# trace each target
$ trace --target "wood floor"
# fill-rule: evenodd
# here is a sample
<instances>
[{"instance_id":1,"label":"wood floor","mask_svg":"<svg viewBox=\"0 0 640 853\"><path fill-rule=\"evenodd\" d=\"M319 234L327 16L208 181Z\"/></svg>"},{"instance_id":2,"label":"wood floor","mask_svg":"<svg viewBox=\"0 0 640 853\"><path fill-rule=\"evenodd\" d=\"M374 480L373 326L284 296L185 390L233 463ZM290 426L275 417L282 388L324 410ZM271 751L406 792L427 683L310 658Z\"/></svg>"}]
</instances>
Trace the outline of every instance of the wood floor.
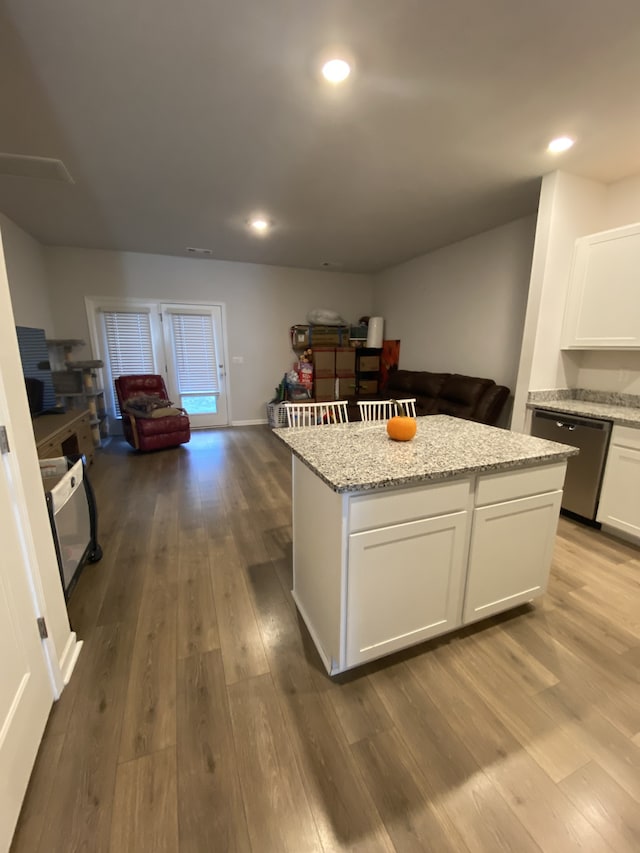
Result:
<instances>
[{"instance_id":1,"label":"wood floor","mask_svg":"<svg viewBox=\"0 0 640 853\"><path fill-rule=\"evenodd\" d=\"M291 595L290 466L288 452L264 426L196 433L187 447L137 456L118 441L99 453L90 473L98 498L103 561L85 570L70 602L71 624L85 644L72 680L52 712L13 843L13 853L101 851L112 853L187 853L343 851L487 851L639 851L640 843L640 550L561 519L549 591L541 602L330 680L294 607Z\"/></svg>"}]
</instances>

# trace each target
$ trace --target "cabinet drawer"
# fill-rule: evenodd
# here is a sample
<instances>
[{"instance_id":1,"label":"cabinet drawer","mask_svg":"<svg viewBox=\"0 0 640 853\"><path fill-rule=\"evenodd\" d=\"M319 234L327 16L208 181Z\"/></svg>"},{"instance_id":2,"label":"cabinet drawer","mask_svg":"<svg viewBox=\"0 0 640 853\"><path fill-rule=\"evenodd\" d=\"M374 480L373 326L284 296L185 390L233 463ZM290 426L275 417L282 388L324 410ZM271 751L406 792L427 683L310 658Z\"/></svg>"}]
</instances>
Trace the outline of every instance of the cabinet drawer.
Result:
<instances>
[{"instance_id":1,"label":"cabinet drawer","mask_svg":"<svg viewBox=\"0 0 640 853\"><path fill-rule=\"evenodd\" d=\"M640 428L636 428L617 425L614 425L611 437L611 444L638 450L640 450Z\"/></svg>"},{"instance_id":2,"label":"cabinet drawer","mask_svg":"<svg viewBox=\"0 0 640 853\"><path fill-rule=\"evenodd\" d=\"M380 357L376 354L371 356L362 356L359 360L359 368L360 372L377 372L380 368Z\"/></svg>"},{"instance_id":3,"label":"cabinet drawer","mask_svg":"<svg viewBox=\"0 0 640 853\"><path fill-rule=\"evenodd\" d=\"M563 488L566 466L566 462L530 469L520 469L482 476L478 478L476 493L476 506L482 506L553 491Z\"/></svg>"},{"instance_id":4,"label":"cabinet drawer","mask_svg":"<svg viewBox=\"0 0 640 853\"><path fill-rule=\"evenodd\" d=\"M38 446L37 451L38 458L43 459L56 458L63 455L61 445L59 441L50 441Z\"/></svg>"},{"instance_id":5,"label":"cabinet drawer","mask_svg":"<svg viewBox=\"0 0 640 853\"><path fill-rule=\"evenodd\" d=\"M394 491L384 491L353 497L349 500L349 529L350 533L377 528L467 509L470 491L470 480L466 479L449 483L436 483L432 485Z\"/></svg>"}]
</instances>

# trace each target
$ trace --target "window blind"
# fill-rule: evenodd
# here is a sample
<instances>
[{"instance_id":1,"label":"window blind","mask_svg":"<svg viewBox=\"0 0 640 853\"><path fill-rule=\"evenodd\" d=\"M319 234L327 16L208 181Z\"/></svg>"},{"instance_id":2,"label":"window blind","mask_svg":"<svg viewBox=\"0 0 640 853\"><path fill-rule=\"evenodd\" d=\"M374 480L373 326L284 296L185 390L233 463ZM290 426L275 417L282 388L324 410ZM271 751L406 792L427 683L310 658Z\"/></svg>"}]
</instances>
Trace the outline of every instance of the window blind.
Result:
<instances>
[{"instance_id":1,"label":"window blind","mask_svg":"<svg viewBox=\"0 0 640 853\"><path fill-rule=\"evenodd\" d=\"M219 394L219 386L217 364L217 350L212 318L210 314L181 314L171 312L171 317L175 354L176 372L179 394Z\"/></svg>"},{"instance_id":2,"label":"window blind","mask_svg":"<svg viewBox=\"0 0 640 853\"><path fill-rule=\"evenodd\" d=\"M155 373L150 318L149 313L138 311L103 311L107 361L112 382L121 375L134 374ZM117 398L113 397L116 417L121 416Z\"/></svg>"},{"instance_id":3,"label":"window blind","mask_svg":"<svg viewBox=\"0 0 640 853\"><path fill-rule=\"evenodd\" d=\"M103 314L110 371L113 379L125 374L155 373L151 333L150 318L148 313L138 312L105 311Z\"/></svg>"}]
</instances>

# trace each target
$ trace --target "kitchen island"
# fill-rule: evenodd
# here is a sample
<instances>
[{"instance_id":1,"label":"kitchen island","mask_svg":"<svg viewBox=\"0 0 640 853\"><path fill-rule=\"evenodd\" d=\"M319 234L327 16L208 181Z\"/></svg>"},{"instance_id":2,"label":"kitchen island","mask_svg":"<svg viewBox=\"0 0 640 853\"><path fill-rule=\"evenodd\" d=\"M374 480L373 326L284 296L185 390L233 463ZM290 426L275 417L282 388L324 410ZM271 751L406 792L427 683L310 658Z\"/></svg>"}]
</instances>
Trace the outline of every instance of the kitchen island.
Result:
<instances>
[{"instance_id":1,"label":"kitchen island","mask_svg":"<svg viewBox=\"0 0 640 853\"><path fill-rule=\"evenodd\" d=\"M346 424L306 428L284 428L273 431L293 452L293 597L328 671L332 675L542 596L546 588L559 512L567 457L578 451L572 447L444 415L418 418L417 435L410 443L389 440L384 422Z\"/></svg>"}]
</instances>

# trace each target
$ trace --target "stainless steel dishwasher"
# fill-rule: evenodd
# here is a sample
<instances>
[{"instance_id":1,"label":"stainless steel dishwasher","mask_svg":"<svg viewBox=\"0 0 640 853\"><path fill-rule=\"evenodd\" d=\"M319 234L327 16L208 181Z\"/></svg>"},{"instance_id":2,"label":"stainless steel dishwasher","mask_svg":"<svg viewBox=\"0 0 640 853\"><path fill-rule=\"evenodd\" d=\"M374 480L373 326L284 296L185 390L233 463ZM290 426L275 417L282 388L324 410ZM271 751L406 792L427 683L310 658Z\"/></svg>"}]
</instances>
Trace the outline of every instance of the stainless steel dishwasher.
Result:
<instances>
[{"instance_id":1,"label":"stainless steel dishwasher","mask_svg":"<svg viewBox=\"0 0 640 853\"><path fill-rule=\"evenodd\" d=\"M533 413L532 426L532 435L579 448L580 452L577 456L569 457L561 506L564 510L593 522L596 516L605 461L608 448L612 424L608 421L591 418L571 416L556 412L536 409Z\"/></svg>"}]
</instances>

